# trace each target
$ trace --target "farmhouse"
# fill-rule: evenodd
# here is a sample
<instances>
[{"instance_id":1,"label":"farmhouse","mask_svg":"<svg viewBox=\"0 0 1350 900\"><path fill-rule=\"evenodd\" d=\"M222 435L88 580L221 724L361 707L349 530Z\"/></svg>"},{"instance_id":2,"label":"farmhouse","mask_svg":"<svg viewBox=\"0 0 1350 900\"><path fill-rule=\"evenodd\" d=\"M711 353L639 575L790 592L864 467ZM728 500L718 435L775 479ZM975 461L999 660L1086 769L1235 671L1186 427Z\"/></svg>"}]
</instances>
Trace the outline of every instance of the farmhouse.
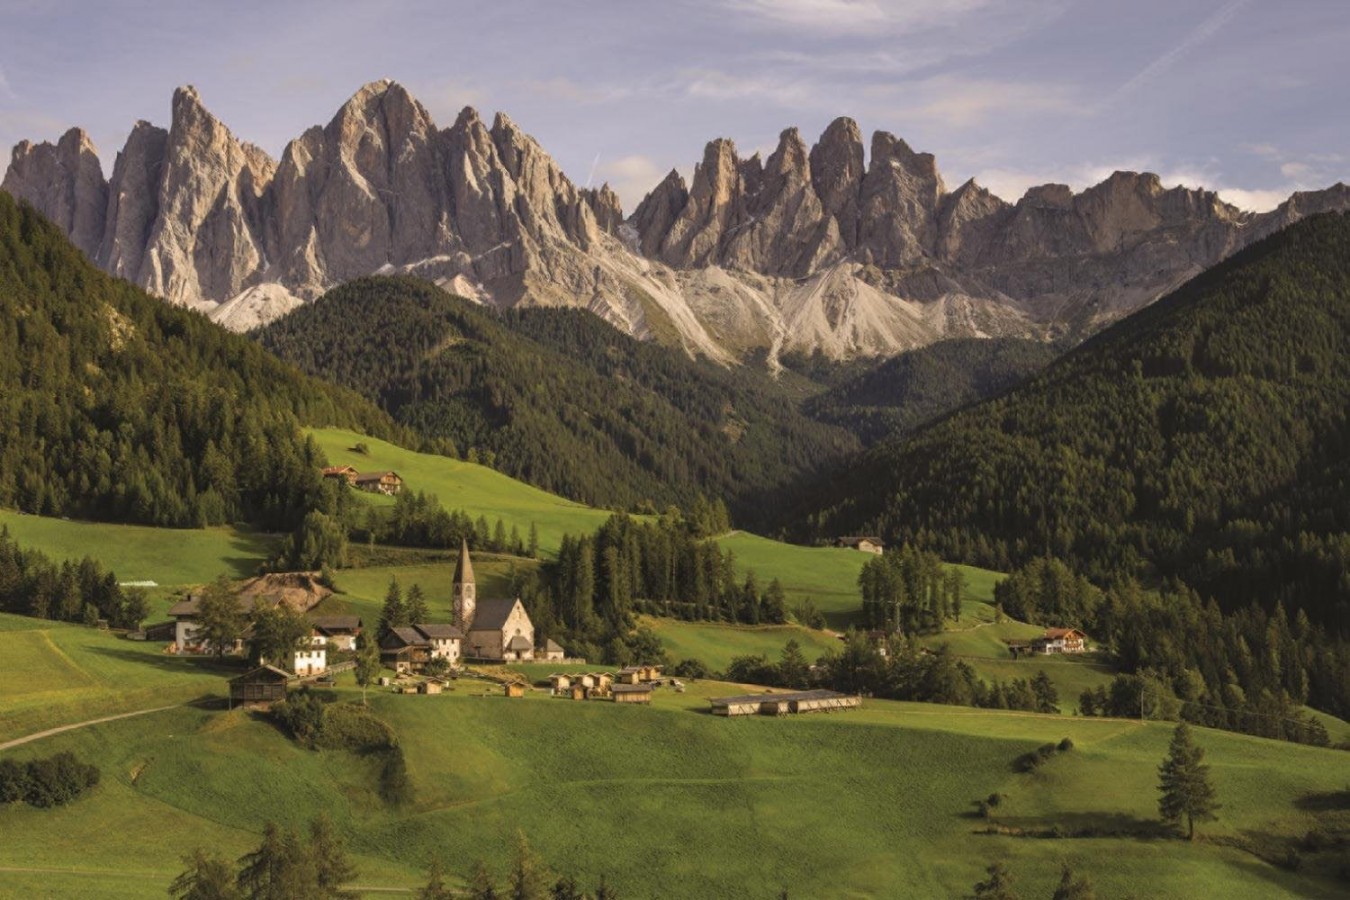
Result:
<instances>
[{"instance_id":1,"label":"farmhouse","mask_svg":"<svg viewBox=\"0 0 1350 900\"><path fill-rule=\"evenodd\" d=\"M396 472L390 471L357 474L353 482L356 488L368 492L385 494L390 496L399 494L403 487L403 480Z\"/></svg>"},{"instance_id":2,"label":"farmhouse","mask_svg":"<svg viewBox=\"0 0 1350 900\"><path fill-rule=\"evenodd\" d=\"M462 632L465 655L477 659L497 661L526 661L536 658L533 625L519 598L478 600L472 564L466 541L462 544L454 578L453 591L453 605L456 623Z\"/></svg>"},{"instance_id":3,"label":"farmhouse","mask_svg":"<svg viewBox=\"0 0 1350 900\"><path fill-rule=\"evenodd\" d=\"M652 686L648 684L618 684L611 687L614 702L621 703L650 704L653 690Z\"/></svg>"},{"instance_id":4,"label":"farmhouse","mask_svg":"<svg viewBox=\"0 0 1350 900\"><path fill-rule=\"evenodd\" d=\"M363 625L362 620L356 616L317 616L310 619L316 633L326 639L328 646L336 650L355 650L357 637L361 632Z\"/></svg>"},{"instance_id":5,"label":"farmhouse","mask_svg":"<svg viewBox=\"0 0 1350 900\"><path fill-rule=\"evenodd\" d=\"M359 474L354 467L347 465L340 466L331 466L323 468L321 472L323 478L328 479L345 481L349 485L354 485Z\"/></svg>"},{"instance_id":6,"label":"farmhouse","mask_svg":"<svg viewBox=\"0 0 1350 900\"><path fill-rule=\"evenodd\" d=\"M230 704L269 703L285 699L289 682L292 676L288 673L273 666L263 665L230 680Z\"/></svg>"},{"instance_id":7,"label":"farmhouse","mask_svg":"<svg viewBox=\"0 0 1350 900\"><path fill-rule=\"evenodd\" d=\"M197 640L196 634L200 627L200 607L205 595L198 593L190 593L187 598L174 604L168 611L168 615L175 620L174 639L174 651L178 653L212 653L214 649ZM254 600L240 595L234 598L240 612L246 614L254 609ZM233 647L225 648L227 652L242 652L242 641L238 641Z\"/></svg>"},{"instance_id":8,"label":"farmhouse","mask_svg":"<svg viewBox=\"0 0 1350 900\"><path fill-rule=\"evenodd\" d=\"M711 712L715 715L732 717L757 714L778 716L849 709L860 707L862 698L826 690L813 690L793 693L748 695L710 699Z\"/></svg>"},{"instance_id":9,"label":"farmhouse","mask_svg":"<svg viewBox=\"0 0 1350 900\"><path fill-rule=\"evenodd\" d=\"M1030 643L1030 647L1033 652L1045 654L1068 653L1083 653L1087 650L1086 636L1083 632L1072 628L1049 628L1042 637L1033 639Z\"/></svg>"},{"instance_id":10,"label":"farmhouse","mask_svg":"<svg viewBox=\"0 0 1350 900\"><path fill-rule=\"evenodd\" d=\"M308 645L296 649L292 655L292 670L298 676L306 677L322 674L327 671L327 657L326 638L313 632Z\"/></svg>"},{"instance_id":11,"label":"farmhouse","mask_svg":"<svg viewBox=\"0 0 1350 900\"><path fill-rule=\"evenodd\" d=\"M836 546L853 549L879 555L884 552L884 542L877 536L845 536L836 539Z\"/></svg>"},{"instance_id":12,"label":"farmhouse","mask_svg":"<svg viewBox=\"0 0 1350 900\"><path fill-rule=\"evenodd\" d=\"M420 671L431 658L431 645L428 639L413 627L405 626L391 629L379 641L381 660L384 665L399 673L409 673Z\"/></svg>"},{"instance_id":13,"label":"farmhouse","mask_svg":"<svg viewBox=\"0 0 1350 900\"><path fill-rule=\"evenodd\" d=\"M452 665L457 664L460 657L463 634L456 626L448 624L421 623L410 626L424 638L429 647L430 659L444 659Z\"/></svg>"}]
</instances>

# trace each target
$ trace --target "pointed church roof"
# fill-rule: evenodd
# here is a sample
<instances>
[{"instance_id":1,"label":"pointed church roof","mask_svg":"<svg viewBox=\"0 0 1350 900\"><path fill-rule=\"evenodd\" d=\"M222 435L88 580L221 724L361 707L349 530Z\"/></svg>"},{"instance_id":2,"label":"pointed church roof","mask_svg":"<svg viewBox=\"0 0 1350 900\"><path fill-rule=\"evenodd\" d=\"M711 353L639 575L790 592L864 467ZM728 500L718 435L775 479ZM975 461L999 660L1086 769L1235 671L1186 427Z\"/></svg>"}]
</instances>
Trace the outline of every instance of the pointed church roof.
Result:
<instances>
[{"instance_id":1,"label":"pointed church roof","mask_svg":"<svg viewBox=\"0 0 1350 900\"><path fill-rule=\"evenodd\" d=\"M474 575L466 539L462 540L461 549L454 576L454 584L475 584Z\"/></svg>"}]
</instances>

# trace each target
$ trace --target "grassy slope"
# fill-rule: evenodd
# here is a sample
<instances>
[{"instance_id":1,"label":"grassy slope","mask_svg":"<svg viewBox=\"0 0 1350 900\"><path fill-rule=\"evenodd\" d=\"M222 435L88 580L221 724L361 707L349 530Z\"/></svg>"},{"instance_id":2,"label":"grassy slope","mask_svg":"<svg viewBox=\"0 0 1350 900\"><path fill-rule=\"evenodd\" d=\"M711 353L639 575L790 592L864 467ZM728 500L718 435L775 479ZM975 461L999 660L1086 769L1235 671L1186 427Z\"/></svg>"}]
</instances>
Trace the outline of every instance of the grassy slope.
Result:
<instances>
[{"instance_id":1,"label":"grassy slope","mask_svg":"<svg viewBox=\"0 0 1350 900\"><path fill-rule=\"evenodd\" d=\"M68 723L135 710L185 702L208 693L222 693L224 677L238 673L236 666L217 667L211 660L165 657L162 643L129 641L86 627L0 614L0 725L0 742Z\"/></svg>"},{"instance_id":2,"label":"grassy slope","mask_svg":"<svg viewBox=\"0 0 1350 900\"><path fill-rule=\"evenodd\" d=\"M23 547L39 549L55 559L79 559L87 555L96 557L123 581L154 581L163 586L205 583L223 572L238 577L253 575L260 562L274 551L275 537L223 527L218 528L172 530L143 526L77 521L28 515L0 509L0 522Z\"/></svg>"},{"instance_id":3,"label":"grassy slope","mask_svg":"<svg viewBox=\"0 0 1350 900\"><path fill-rule=\"evenodd\" d=\"M1156 766L1169 738L1168 726L871 702L861 711L831 716L727 721L703 714L705 698L738 688L706 682L681 695L659 691L651 709L554 700L538 692L511 702L473 682L459 681L454 692L437 698L373 694L370 701L401 735L417 794L414 809L392 813L373 796L371 763L342 754L305 752L248 714L181 709L62 735L19 750L16 757L70 748L100 763L105 781L90 797L59 811L0 808L0 896L66 896L79 890L106 896L160 896L178 867L177 856L202 842L235 856L252 846L265 818L297 824L324 808L360 854L361 885L411 888L431 855L440 854L457 874L482 855L502 864L510 837L518 826L553 866L593 883L603 871L625 897L768 897L787 884L795 897L954 896L967 892L988 860L1007 860L1025 896L1049 896L1062 859L1092 874L1099 896L1331 897L1335 888L1308 875L1283 872L1229 847L1139 838L1036 840L974 835L982 821L966 817L972 801L995 790L1008 794L1000 818L1017 825L1137 824L1154 816ZM1343 788L1343 758L1339 753L1202 730L1224 811L1205 834L1302 833L1311 821L1292 804L1302 794ZM1010 760L1025 749L1066 736L1078 746L1031 776L1011 773ZM15 873L8 869L76 869L104 874Z\"/></svg>"},{"instance_id":4,"label":"grassy slope","mask_svg":"<svg viewBox=\"0 0 1350 900\"><path fill-rule=\"evenodd\" d=\"M660 637L671 656L675 661L691 658L700 660L716 671L724 671L734 656L760 654L772 661L778 660L785 645L789 640L796 640L808 661L814 661L826 652L839 650L840 641L829 633L791 625L748 627L711 623L686 622L642 616L642 622L651 626Z\"/></svg>"}]
</instances>

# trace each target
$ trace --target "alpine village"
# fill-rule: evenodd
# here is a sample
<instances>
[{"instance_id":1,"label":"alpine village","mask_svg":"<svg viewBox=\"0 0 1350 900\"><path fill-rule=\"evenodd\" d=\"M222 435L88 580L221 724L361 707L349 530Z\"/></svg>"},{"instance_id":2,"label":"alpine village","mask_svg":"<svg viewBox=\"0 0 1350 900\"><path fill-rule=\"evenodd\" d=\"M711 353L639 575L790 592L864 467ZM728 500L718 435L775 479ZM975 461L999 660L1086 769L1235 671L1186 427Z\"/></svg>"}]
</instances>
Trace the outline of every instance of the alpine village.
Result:
<instances>
[{"instance_id":1,"label":"alpine village","mask_svg":"<svg viewBox=\"0 0 1350 900\"><path fill-rule=\"evenodd\" d=\"M8 4L0 9L0 138L12 146L0 198L0 898L628 900L834 898L1342 898L1350 896L1350 200L1344 4L712 0L662 5L154 4Z\"/></svg>"}]
</instances>

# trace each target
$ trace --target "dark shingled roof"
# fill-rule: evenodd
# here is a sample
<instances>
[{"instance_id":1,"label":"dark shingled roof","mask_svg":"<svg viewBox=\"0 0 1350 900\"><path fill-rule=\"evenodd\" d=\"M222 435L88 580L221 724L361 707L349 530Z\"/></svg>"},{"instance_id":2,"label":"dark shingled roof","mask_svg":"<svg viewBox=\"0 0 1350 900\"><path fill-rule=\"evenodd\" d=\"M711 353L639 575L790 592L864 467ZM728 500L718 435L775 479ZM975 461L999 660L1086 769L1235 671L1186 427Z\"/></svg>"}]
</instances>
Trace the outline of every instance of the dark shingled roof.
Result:
<instances>
[{"instance_id":1,"label":"dark shingled roof","mask_svg":"<svg viewBox=\"0 0 1350 900\"><path fill-rule=\"evenodd\" d=\"M419 623L411 627L428 639L436 640L455 639L461 639L463 635L459 628L450 624Z\"/></svg>"},{"instance_id":2,"label":"dark shingled roof","mask_svg":"<svg viewBox=\"0 0 1350 900\"><path fill-rule=\"evenodd\" d=\"M565 652L561 646L551 639L547 639L544 645L544 649L549 652Z\"/></svg>"},{"instance_id":3,"label":"dark shingled roof","mask_svg":"<svg viewBox=\"0 0 1350 900\"><path fill-rule=\"evenodd\" d=\"M315 629L325 633L340 632L354 632L362 628L362 620L357 616L317 616L310 619Z\"/></svg>"},{"instance_id":4,"label":"dark shingled roof","mask_svg":"<svg viewBox=\"0 0 1350 900\"><path fill-rule=\"evenodd\" d=\"M240 683L264 681L289 681L293 676L288 672L270 665L262 665L230 680L231 683Z\"/></svg>"},{"instance_id":5,"label":"dark shingled roof","mask_svg":"<svg viewBox=\"0 0 1350 900\"><path fill-rule=\"evenodd\" d=\"M478 601L470 631L499 630L505 625L513 608L518 601L514 598L508 599L499 598Z\"/></svg>"},{"instance_id":6,"label":"dark shingled roof","mask_svg":"<svg viewBox=\"0 0 1350 900\"><path fill-rule=\"evenodd\" d=\"M406 646L419 645L424 645L427 641L418 630L412 627L395 627L390 630L383 643L393 643L393 639L397 639L401 643Z\"/></svg>"},{"instance_id":7,"label":"dark shingled roof","mask_svg":"<svg viewBox=\"0 0 1350 900\"><path fill-rule=\"evenodd\" d=\"M612 686L611 690L615 693L651 693L653 690L652 686L648 684L630 685L619 684Z\"/></svg>"}]
</instances>

